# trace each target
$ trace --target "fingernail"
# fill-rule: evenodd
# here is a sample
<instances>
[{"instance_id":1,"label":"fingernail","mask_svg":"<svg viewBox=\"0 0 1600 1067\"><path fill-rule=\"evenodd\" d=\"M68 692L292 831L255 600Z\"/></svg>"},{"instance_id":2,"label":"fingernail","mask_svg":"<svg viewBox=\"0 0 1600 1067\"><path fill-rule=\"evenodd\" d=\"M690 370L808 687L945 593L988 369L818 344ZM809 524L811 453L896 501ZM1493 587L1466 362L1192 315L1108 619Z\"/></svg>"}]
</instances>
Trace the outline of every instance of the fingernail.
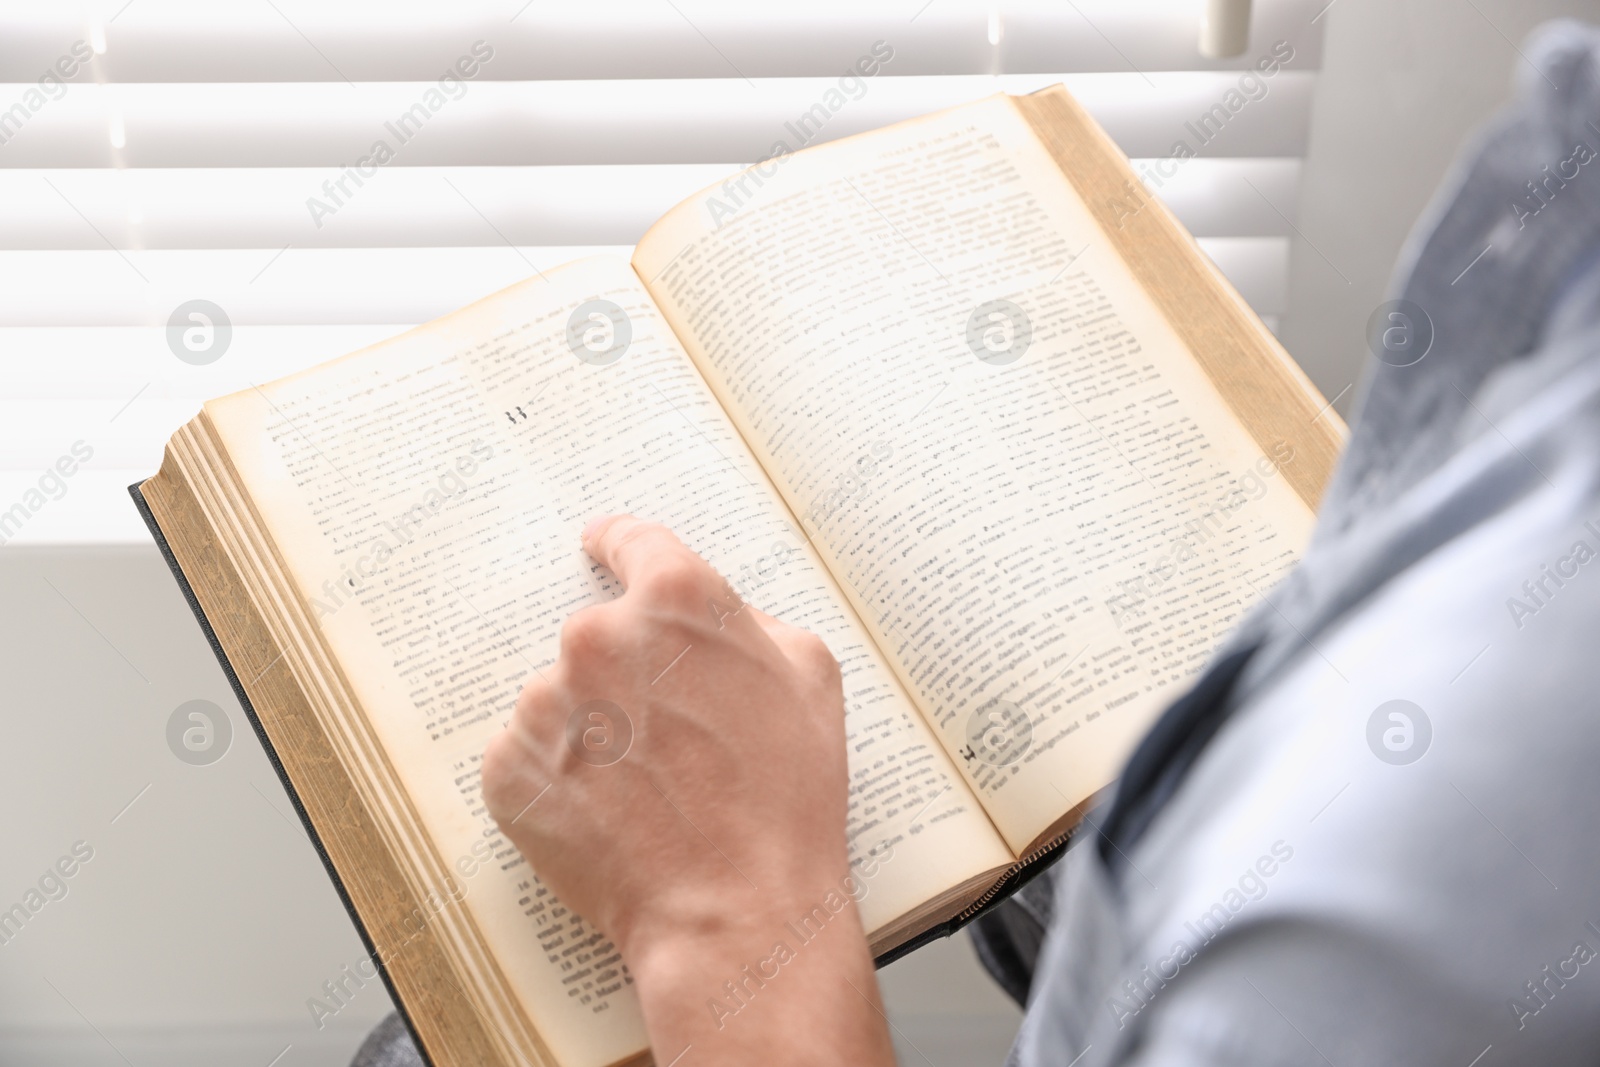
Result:
<instances>
[{"instance_id":1,"label":"fingernail","mask_svg":"<svg viewBox=\"0 0 1600 1067\"><path fill-rule=\"evenodd\" d=\"M587 525L583 528L581 535L581 540L586 543L608 522L611 516L607 515L601 515L590 520Z\"/></svg>"}]
</instances>

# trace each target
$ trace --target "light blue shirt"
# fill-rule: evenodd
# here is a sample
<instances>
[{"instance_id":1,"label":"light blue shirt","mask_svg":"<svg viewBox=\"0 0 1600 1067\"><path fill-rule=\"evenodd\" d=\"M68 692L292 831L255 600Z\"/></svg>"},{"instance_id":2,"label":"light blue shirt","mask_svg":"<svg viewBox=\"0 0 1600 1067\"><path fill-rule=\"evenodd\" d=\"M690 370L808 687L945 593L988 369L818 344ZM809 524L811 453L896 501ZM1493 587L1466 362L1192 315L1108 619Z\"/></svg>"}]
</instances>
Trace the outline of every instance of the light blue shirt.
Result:
<instances>
[{"instance_id":1,"label":"light blue shirt","mask_svg":"<svg viewBox=\"0 0 1600 1067\"><path fill-rule=\"evenodd\" d=\"M1600 154L1600 44L1597 31L1566 22L1544 27L1522 49L1541 70L1522 79L1517 103L1469 148L1409 246L1398 295L1432 321L1433 342L1419 362L1389 351L1368 376L1352 441L1324 501L1317 533L1300 567L1253 613L1230 648L1259 644L1231 696L1232 713L1142 835L1109 864L1092 847L1074 846L1056 869L1053 911L1012 1062L1025 1065L1447 1064L1456 1067L1593 1063L1600 1054L1600 265L1600 161L1534 195L1527 188L1583 145Z\"/></svg>"}]
</instances>

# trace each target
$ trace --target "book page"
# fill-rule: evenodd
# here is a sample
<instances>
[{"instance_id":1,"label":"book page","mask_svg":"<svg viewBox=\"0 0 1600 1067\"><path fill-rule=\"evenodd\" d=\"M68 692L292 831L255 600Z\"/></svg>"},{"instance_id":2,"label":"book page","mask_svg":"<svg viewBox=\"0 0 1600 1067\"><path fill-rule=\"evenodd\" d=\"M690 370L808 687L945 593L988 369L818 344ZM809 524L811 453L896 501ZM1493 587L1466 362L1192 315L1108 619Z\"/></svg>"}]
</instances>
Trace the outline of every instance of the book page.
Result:
<instances>
[{"instance_id":1,"label":"book page","mask_svg":"<svg viewBox=\"0 0 1600 1067\"><path fill-rule=\"evenodd\" d=\"M626 262L595 258L546 273L449 317L312 371L211 403L206 410L444 864L464 882L466 907L542 1037L567 1067L612 1063L647 1043L627 971L608 939L559 905L496 828L483 806L478 772L486 742L507 722L522 680L555 660L561 623L575 610L621 593L616 581L583 553L578 532L596 514L627 511L664 522L729 578L760 609L822 635L844 669L852 786L848 835L865 890L860 909L869 928L889 922L950 885L1010 862L1010 854L810 547L794 534L789 514ZM622 758L650 758L638 747Z\"/></svg>"},{"instance_id":2,"label":"book page","mask_svg":"<svg viewBox=\"0 0 1600 1067\"><path fill-rule=\"evenodd\" d=\"M1289 441L1263 455L1132 276L1009 98L996 97L913 122L774 159L673 209L640 243L633 262L663 310L1013 849L1024 849L1113 776L1144 729L1251 602L1291 565L1310 532L1311 514L1278 473L1295 458Z\"/></svg>"}]
</instances>

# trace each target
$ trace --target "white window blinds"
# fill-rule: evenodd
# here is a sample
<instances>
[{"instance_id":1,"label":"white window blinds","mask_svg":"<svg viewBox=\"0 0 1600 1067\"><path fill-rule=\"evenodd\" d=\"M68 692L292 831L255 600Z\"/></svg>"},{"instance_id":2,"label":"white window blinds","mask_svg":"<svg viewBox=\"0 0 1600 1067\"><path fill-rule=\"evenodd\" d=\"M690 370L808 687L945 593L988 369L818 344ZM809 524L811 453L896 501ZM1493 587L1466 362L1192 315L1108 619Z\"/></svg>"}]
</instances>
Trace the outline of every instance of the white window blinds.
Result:
<instances>
[{"instance_id":1,"label":"white window blinds","mask_svg":"<svg viewBox=\"0 0 1600 1067\"><path fill-rule=\"evenodd\" d=\"M116 2L99 7L9 5L0 14L0 515L81 441L94 455L0 541L107 542L144 539L124 487L155 470L165 438L209 396L244 388L385 337L569 258L607 248L623 254L651 221L683 197L768 154L776 140L833 139L998 91L1024 92L1063 81L1102 123L1269 325L1284 311L1289 242L1320 46L1320 1L1256 0L1248 50L1232 60L1199 56L1199 1L1083 0L990 4L937 0L901 3L707 4L686 0L418 4ZM216 362L195 366L174 356L166 327L177 307L206 299L227 314L230 347ZM876 44L892 53L875 76L841 88L842 107L815 107Z\"/></svg>"}]
</instances>

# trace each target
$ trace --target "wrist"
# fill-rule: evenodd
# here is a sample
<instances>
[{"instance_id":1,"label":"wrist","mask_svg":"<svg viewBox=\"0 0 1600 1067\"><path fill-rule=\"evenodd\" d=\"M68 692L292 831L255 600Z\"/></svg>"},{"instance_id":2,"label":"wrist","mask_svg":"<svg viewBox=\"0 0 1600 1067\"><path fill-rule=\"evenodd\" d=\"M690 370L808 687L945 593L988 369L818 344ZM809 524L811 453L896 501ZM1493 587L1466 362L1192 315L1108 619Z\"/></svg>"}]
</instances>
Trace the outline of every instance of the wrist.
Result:
<instances>
[{"instance_id":1,"label":"wrist","mask_svg":"<svg viewBox=\"0 0 1600 1067\"><path fill-rule=\"evenodd\" d=\"M798 938L791 925L807 913L809 906L787 896L778 898L757 894L746 886L743 894L703 896L676 908L660 901L647 912L637 915L617 944L640 986L681 988L686 977L702 974L710 978L709 967L733 972L766 956L777 942L786 941L793 947ZM852 921L859 928L859 920L852 915Z\"/></svg>"},{"instance_id":2,"label":"wrist","mask_svg":"<svg viewBox=\"0 0 1600 1067\"><path fill-rule=\"evenodd\" d=\"M833 1059L848 1062L864 1048L874 1054L854 1057L863 1063L892 1063L870 954L855 901L836 895L832 911L823 901L766 903L758 910L732 910L713 921L646 930L624 950L658 1060L665 1064L691 1045L703 1064L740 1064L782 1048L839 1051ZM802 1062L789 1056L777 1056L771 1063Z\"/></svg>"},{"instance_id":3,"label":"wrist","mask_svg":"<svg viewBox=\"0 0 1600 1067\"><path fill-rule=\"evenodd\" d=\"M804 934L836 913L847 911L857 929L860 924L852 896L859 893L842 848L836 863L825 862L813 852L805 866L767 862L741 863L756 882L728 863L720 880L673 881L628 894L635 902L613 918L609 931L634 973L673 966L672 961L687 953L725 957L771 948L775 938L785 937L787 927L811 916L797 933Z\"/></svg>"}]
</instances>

